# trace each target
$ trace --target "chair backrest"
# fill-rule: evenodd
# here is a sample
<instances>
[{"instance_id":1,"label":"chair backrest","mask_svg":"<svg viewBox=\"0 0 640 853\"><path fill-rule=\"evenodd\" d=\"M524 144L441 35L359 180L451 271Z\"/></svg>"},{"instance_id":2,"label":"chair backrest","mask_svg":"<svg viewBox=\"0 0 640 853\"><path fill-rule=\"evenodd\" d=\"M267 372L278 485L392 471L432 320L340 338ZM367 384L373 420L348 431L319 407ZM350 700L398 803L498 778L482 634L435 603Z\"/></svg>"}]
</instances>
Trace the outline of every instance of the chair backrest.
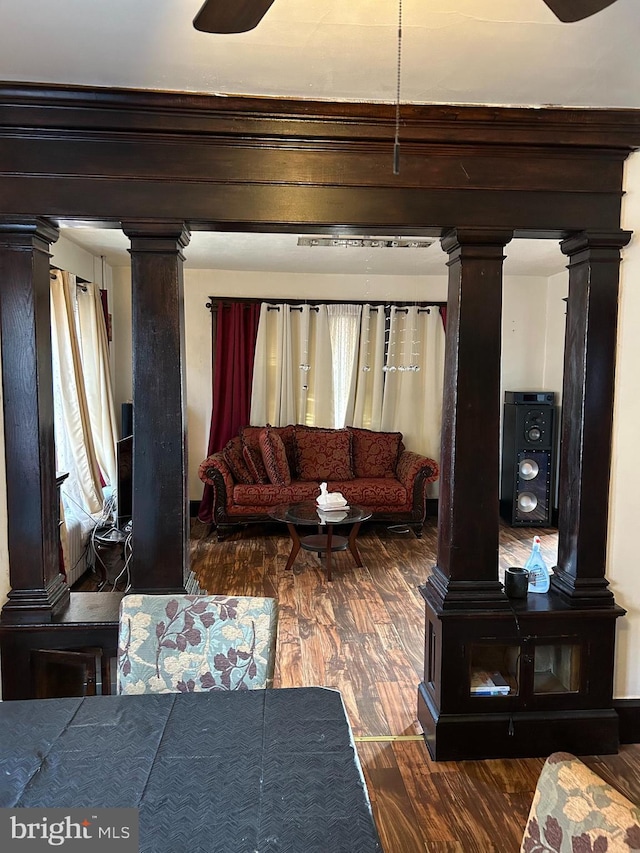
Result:
<instances>
[{"instance_id":1,"label":"chair backrest","mask_svg":"<svg viewBox=\"0 0 640 853\"><path fill-rule=\"evenodd\" d=\"M565 752L556 752L547 759L540 774L521 846L521 853L532 853L536 851L554 851L558 853L575 853L579 851L631 851L640 849L640 808L596 774L575 756Z\"/></svg>"},{"instance_id":2,"label":"chair backrest","mask_svg":"<svg viewBox=\"0 0 640 853\"><path fill-rule=\"evenodd\" d=\"M117 692L123 694L244 690L272 687L277 627L277 602L271 598L242 596L204 595L129 594L123 597L120 608L117 666Z\"/></svg>"}]
</instances>

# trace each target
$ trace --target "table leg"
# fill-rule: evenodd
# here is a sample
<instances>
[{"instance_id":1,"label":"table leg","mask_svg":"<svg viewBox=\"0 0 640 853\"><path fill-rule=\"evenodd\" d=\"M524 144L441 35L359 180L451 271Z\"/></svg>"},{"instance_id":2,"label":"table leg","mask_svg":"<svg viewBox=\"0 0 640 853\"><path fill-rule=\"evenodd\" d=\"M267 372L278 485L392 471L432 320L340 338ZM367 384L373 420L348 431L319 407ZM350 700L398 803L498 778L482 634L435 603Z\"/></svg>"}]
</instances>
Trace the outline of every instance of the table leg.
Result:
<instances>
[{"instance_id":1,"label":"table leg","mask_svg":"<svg viewBox=\"0 0 640 853\"><path fill-rule=\"evenodd\" d=\"M357 534L362 523L358 522L352 526L348 539L348 547L355 561L357 567L362 567L363 563L356 542Z\"/></svg>"},{"instance_id":2,"label":"table leg","mask_svg":"<svg viewBox=\"0 0 640 853\"><path fill-rule=\"evenodd\" d=\"M300 549L300 539L294 525L287 522L287 526L289 530L290 536L292 543L291 551L285 567L285 571L290 570Z\"/></svg>"},{"instance_id":3,"label":"table leg","mask_svg":"<svg viewBox=\"0 0 640 853\"><path fill-rule=\"evenodd\" d=\"M327 524L327 546L326 559L327 581L332 581L332 542L333 524Z\"/></svg>"}]
</instances>

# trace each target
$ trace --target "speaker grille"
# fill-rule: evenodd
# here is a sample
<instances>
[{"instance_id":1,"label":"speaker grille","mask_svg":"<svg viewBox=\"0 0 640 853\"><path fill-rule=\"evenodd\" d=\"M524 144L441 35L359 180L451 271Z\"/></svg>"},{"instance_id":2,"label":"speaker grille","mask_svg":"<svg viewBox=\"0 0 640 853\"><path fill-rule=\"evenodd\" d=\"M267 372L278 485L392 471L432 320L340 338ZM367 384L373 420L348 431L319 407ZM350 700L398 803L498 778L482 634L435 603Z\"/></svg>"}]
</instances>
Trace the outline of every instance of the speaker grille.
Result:
<instances>
[{"instance_id":1,"label":"speaker grille","mask_svg":"<svg viewBox=\"0 0 640 853\"><path fill-rule=\"evenodd\" d=\"M550 451L527 450L517 452L517 459L515 521L533 524L549 521L550 473Z\"/></svg>"},{"instance_id":2,"label":"speaker grille","mask_svg":"<svg viewBox=\"0 0 640 853\"><path fill-rule=\"evenodd\" d=\"M554 396L552 392L505 392L502 445L502 464L500 498L500 513L511 526L550 526L552 521L555 462L555 438L557 413L553 404Z\"/></svg>"}]
</instances>

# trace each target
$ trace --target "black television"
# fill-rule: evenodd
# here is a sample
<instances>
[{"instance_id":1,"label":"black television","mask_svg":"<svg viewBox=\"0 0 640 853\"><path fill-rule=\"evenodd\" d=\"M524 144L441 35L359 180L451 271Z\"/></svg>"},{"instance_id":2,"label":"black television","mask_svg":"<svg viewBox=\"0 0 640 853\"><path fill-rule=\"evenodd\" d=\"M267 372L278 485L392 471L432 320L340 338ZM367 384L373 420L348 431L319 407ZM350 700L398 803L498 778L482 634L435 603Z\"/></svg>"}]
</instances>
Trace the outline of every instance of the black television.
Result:
<instances>
[{"instance_id":1,"label":"black television","mask_svg":"<svg viewBox=\"0 0 640 853\"><path fill-rule=\"evenodd\" d=\"M132 519L133 484L133 436L129 435L117 442L117 477L116 494L117 526L120 530Z\"/></svg>"}]
</instances>

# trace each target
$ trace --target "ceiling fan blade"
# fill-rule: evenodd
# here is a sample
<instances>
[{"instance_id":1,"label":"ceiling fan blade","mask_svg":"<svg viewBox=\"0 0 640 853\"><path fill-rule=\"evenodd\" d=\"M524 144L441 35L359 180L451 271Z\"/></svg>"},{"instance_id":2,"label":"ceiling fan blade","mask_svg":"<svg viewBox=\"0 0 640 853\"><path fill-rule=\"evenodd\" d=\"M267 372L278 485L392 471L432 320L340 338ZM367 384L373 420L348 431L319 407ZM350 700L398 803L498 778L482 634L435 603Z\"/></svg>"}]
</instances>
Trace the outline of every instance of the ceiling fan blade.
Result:
<instances>
[{"instance_id":1,"label":"ceiling fan blade","mask_svg":"<svg viewBox=\"0 0 640 853\"><path fill-rule=\"evenodd\" d=\"M600 11L613 4L616 0L543 0L546 4L559 19L564 22L574 22L582 20Z\"/></svg>"},{"instance_id":2,"label":"ceiling fan blade","mask_svg":"<svg viewBox=\"0 0 640 853\"><path fill-rule=\"evenodd\" d=\"M275 0L206 0L193 21L194 28L204 32L224 34L246 32L256 27Z\"/></svg>"}]
</instances>

